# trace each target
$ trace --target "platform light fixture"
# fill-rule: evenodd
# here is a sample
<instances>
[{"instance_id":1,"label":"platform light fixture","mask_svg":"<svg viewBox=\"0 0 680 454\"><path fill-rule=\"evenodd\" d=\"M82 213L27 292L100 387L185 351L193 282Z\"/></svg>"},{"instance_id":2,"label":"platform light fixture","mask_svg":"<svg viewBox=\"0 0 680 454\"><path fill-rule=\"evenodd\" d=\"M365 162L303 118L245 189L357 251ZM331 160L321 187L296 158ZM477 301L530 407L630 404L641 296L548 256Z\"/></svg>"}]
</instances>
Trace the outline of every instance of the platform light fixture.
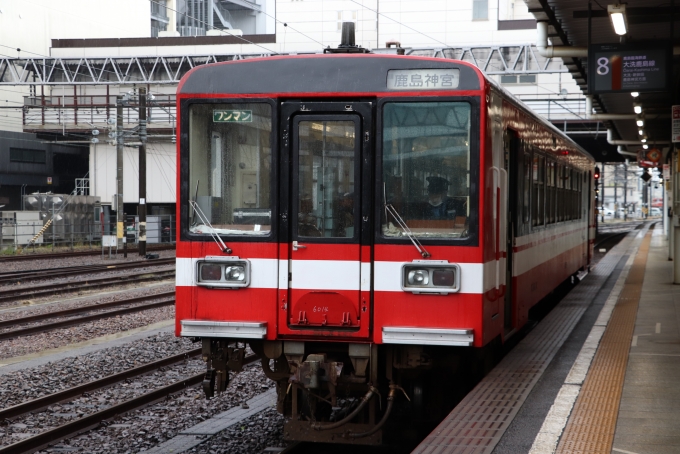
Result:
<instances>
[{"instance_id":1,"label":"platform light fixture","mask_svg":"<svg viewBox=\"0 0 680 454\"><path fill-rule=\"evenodd\" d=\"M614 4L612 5L608 5L607 10L610 16L615 33L619 35L625 35L627 32L626 4Z\"/></svg>"},{"instance_id":2,"label":"platform light fixture","mask_svg":"<svg viewBox=\"0 0 680 454\"><path fill-rule=\"evenodd\" d=\"M633 105L634 111L637 114L641 114L642 112L642 105L638 103L634 103Z\"/></svg>"},{"instance_id":3,"label":"platform light fixture","mask_svg":"<svg viewBox=\"0 0 680 454\"><path fill-rule=\"evenodd\" d=\"M640 130L639 128L638 133L641 137L644 133L645 132L641 129Z\"/></svg>"},{"instance_id":4,"label":"platform light fixture","mask_svg":"<svg viewBox=\"0 0 680 454\"><path fill-rule=\"evenodd\" d=\"M640 128L642 128L644 125L644 117L640 116L636 118L636 125Z\"/></svg>"},{"instance_id":5,"label":"platform light fixture","mask_svg":"<svg viewBox=\"0 0 680 454\"><path fill-rule=\"evenodd\" d=\"M639 92L631 92L631 96L635 98L637 98L639 96Z\"/></svg>"},{"instance_id":6,"label":"platform light fixture","mask_svg":"<svg viewBox=\"0 0 680 454\"><path fill-rule=\"evenodd\" d=\"M647 150L649 147L647 144L643 144L643 149Z\"/></svg>"}]
</instances>

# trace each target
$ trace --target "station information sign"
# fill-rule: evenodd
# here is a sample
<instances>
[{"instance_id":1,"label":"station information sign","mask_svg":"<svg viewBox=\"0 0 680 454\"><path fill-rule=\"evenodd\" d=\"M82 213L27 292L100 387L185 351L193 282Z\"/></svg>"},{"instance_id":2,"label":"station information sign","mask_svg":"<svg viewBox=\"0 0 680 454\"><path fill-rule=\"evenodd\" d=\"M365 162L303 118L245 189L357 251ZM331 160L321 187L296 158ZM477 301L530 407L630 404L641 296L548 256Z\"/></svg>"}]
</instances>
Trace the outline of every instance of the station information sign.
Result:
<instances>
[{"instance_id":1,"label":"station information sign","mask_svg":"<svg viewBox=\"0 0 680 454\"><path fill-rule=\"evenodd\" d=\"M591 94L625 92L649 92L668 91L671 78L672 57L671 48L668 43L656 41L630 44L597 44L589 46L588 59L588 89Z\"/></svg>"},{"instance_id":2,"label":"station information sign","mask_svg":"<svg viewBox=\"0 0 680 454\"><path fill-rule=\"evenodd\" d=\"M680 142L680 105L672 105L672 143L676 143Z\"/></svg>"}]
</instances>

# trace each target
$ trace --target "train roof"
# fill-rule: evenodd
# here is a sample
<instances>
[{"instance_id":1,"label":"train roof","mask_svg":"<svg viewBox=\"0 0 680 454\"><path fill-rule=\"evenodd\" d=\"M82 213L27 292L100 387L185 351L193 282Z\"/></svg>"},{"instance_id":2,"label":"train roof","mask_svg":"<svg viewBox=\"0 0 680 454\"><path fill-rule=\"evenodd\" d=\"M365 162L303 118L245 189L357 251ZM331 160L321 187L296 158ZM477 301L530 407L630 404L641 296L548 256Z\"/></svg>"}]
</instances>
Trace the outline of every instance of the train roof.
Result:
<instances>
[{"instance_id":1,"label":"train roof","mask_svg":"<svg viewBox=\"0 0 680 454\"><path fill-rule=\"evenodd\" d=\"M589 153L551 123L538 115L494 80L490 79L477 67L469 63L457 60L417 56L403 56L391 54L302 54L254 58L209 64L196 67L187 73L181 80L177 91L179 95L200 95L223 94L239 95L254 94L276 94L327 93L336 96L340 94L362 94L395 92L387 88L387 70L412 69L448 69L455 68L460 70L459 84L455 91L479 91L485 81L503 96L556 135L569 142L584 155L594 160Z\"/></svg>"},{"instance_id":2,"label":"train roof","mask_svg":"<svg viewBox=\"0 0 680 454\"><path fill-rule=\"evenodd\" d=\"M231 61L205 65L194 68L185 75L178 86L178 94L202 94L225 93L234 94L297 93L374 93L394 91L387 89L387 70L410 69L448 69L455 68L460 70L460 83L456 90L481 90L483 74L474 66L462 61L424 57L411 57L375 54L309 54L304 55L278 56ZM228 78L224 75L228 64Z\"/></svg>"},{"instance_id":3,"label":"train roof","mask_svg":"<svg viewBox=\"0 0 680 454\"><path fill-rule=\"evenodd\" d=\"M498 82L487 77L485 77L486 81L490 85L505 98L512 101L516 106L535 119L545 127L564 140L568 141L575 148L581 153L593 161L595 161L594 157L586 150L578 144L570 137L560 130L548 120L532 111L526 104L503 87Z\"/></svg>"}]
</instances>

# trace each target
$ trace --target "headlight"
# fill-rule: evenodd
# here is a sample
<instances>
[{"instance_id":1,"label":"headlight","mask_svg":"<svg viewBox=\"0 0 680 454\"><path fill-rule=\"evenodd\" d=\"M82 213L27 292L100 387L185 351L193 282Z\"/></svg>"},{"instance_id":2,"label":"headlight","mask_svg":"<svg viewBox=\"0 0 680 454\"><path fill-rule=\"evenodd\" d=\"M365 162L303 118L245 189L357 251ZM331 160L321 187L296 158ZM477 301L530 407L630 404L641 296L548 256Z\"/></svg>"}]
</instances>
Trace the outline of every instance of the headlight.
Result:
<instances>
[{"instance_id":1,"label":"headlight","mask_svg":"<svg viewBox=\"0 0 680 454\"><path fill-rule=\"evenodd\" d=\"M408 273L408 284L410 285L425 286L429 284L429 274L428 270L424 270L410 270Z\"/></svg>"},{"instance_id":2,"label":"headlight","mask_svg":"<svg viewBox=\"0 0 680 454\"><path fill-rule=\"evenodd\" d=\"M250 282L250 261L234 257L209 256L204 259L197 262L196 275L196 285L214 288L234 288L247 287Z\"/></svg>"},{"instance_id":3,"label":"headlight","mask_svg":"<svg viewBox=\"0 0 680 454\"><path fill-rule=\"evenodd\" d=\"M405 264L402 268L402 290L414 293L423 293L446 294L460 291L460 267L456 264L451 264L445 261L433 261L419 260L409 264Z\"/></svg>"},{"instance_id":4,"label":"headlight","mask_svg":"<svg viewBox=\"0 0 680 454\"><path fill-rule=\"evenodd\" d=\"M245 281L246 274L245 273L245 266L239 265L235 266L225 266L225 279L228 281L237 281L241 282Z\"/></svg>"},{"instance_id":5,"label":"headlight","mask_svg":"<svg viewBox=\"0 0 680 454\"><path fill-rule=\"evenodd\" d=\"M221 281L221 276L222 266L217 264L203 263L199 265L200 272L199 273L200 277L200 281Z\"/></svg>"}]
</instances>

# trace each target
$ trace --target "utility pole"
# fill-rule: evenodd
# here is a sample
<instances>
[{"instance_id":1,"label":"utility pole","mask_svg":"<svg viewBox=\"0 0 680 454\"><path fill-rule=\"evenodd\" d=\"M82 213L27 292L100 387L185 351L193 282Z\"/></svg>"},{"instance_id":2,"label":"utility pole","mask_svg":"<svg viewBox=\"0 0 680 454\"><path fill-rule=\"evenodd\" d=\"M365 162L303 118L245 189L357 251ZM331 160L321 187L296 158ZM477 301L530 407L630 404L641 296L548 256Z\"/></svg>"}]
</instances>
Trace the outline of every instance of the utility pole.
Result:
<instances>
[{"instance_id":1,"label":"utility pole","mask_svg":"<svg viewBox=\"0 0 680 454\"><path fill-rule=\"evenodd\" d=\"M116 196L117 200L116 206L117 234L117 240L118 248L122 247L123 242L125 242L125 235L123 219L124 219L123 194L123 151L124 147L123 126L123 95L118 95L116 99L116 136L117 158L117 192Z\"/></svg>"},{"instance_id":2,"label":"utility pole","mask_svg":"<svg viewBox=\"0 0 680 454\"><path fill-rule=\"evenodd\" d=\"M146 256L146 243L147 239L146 224L146 152L147 131L146 100L147 97L146 88L140 86L139 93L139 135L141 144L139 147L139 204L138 208L139 222L139 243L138 248L140 256Z\"/></svg>"}]
</instances>

